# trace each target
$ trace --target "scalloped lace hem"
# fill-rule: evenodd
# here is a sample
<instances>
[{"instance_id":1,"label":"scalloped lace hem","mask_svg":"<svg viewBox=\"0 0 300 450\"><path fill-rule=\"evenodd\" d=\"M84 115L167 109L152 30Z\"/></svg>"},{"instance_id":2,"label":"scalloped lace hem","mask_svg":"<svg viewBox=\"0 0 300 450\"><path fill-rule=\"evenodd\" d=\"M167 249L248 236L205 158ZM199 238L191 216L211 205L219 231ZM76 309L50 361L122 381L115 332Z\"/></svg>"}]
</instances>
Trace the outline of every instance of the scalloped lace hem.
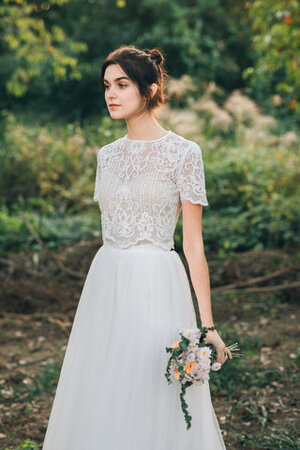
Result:
<instances>
[{"instance_id":1,"label":"scalloped lace hem","mask_svg":"<svg viewBox=\"0 0 300 450\"><path fill-rule=\"evenodd\" d=\"M139 243L143 244L150 243L154 244L160 247L165 250L170 250L175 247L174 246L174 242L166 243L159 242L152 238L146 238L148 239L142 238L137 238L133 241L128 242L124 243L117 240L111 237L103 240L103 245L108 244L116 246L123 249L129 248L132 246L138 245Z\"/></svg>"},{"instance_id":2,"label":"scalloped lace hem","mask_svg":"<svg viewBox=\"0 0 300 450\"><path fill-rule=\"evenodd\" d=\"M190 197L184 197L186 198L181 198L181 203L186 200L187 201L189 201L194 204L201 204L203 206L209 206L209 204L207 200L197 200L193 199Z\"/></svg>"}]
</instances>

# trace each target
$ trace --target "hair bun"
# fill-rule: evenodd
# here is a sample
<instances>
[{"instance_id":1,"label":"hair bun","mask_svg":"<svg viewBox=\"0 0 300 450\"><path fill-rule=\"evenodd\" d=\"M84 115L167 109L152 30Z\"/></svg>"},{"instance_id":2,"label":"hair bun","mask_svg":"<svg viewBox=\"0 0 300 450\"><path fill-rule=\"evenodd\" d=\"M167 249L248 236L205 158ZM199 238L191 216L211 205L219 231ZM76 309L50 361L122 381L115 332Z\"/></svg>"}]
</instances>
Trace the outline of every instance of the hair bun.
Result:
<instances>
[{"instance_id":1,"label":"hair bun","mask_svg":"<svg viewBox=\"0 0 300 450\"><path fill-rule=\"evenodd\" d=\"M163 57L160 51L156 49L152 49L154 50L151 50L151 59L155 61L158 66L163 60Z\"/></svg>"},{"instance_id":2,"label":"hair bun","mask_svg":"<svg viewBox=\"0 0 300 450\"><path fill-rule=\"evenodd\" d=\"M155 49L149 50L150 49L145 49L144 52L149 55L150 59L155 63L158 65L163 61L163 56L161 52L159 50Z\"/></svg>"}]
</instances>

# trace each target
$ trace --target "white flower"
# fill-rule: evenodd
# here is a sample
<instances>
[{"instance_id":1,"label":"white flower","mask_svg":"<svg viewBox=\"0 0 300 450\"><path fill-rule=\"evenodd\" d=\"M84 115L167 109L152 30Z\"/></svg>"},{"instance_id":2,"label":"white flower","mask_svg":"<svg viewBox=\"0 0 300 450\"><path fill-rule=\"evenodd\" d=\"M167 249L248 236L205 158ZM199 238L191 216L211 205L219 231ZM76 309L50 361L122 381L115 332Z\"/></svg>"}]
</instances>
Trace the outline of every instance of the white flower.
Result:
<instances>
[{"instance_id":1,"label":"white flower","mask_svg":"<svg viewBox=\"0 0 300 450\"><path fill-rule=\"evenodd\" d=\"M211 370L216 371L220 370L221 368L221 363L217 362L214 362L211 367Z\"/></svg>"},{"instance_id":2,"label":"white flower","mask_svg":"<svg viewBox=\"0 0 300 450\"><path fill-rule=\"evenodd\" d=\"M198 347L198 348L195 353L196 353L196 356L199 360L202 354L201 349L201 348Z\"/></svg>"},{"instance_id":3,"label":"white flower","mask_svg":"<svg viewBox=\"0 0 300 450\"><path fill-rule=\"evenodd\" d=\"M198 370L194 370L191 372L191 376L197 379L199 379L201 374L202 373Z\"/></svg>"},{"instance_id":4,"label":"white flower","mask_svg":"<svg viewBox=\"0 0 300 450\"><path fill-rule=\"evenodd\" d=\"M197 328L187 328L189 329L184 329L180 331L180 335L181 334L186 338L193 342L194 345L198 339L199 340L201 333L199 329Z\"/></svg>"},{"instance_id":5,"label":"white flower","mask_svg":"<svg viewBox=\"0 0 300 450\"><path fill-rule=\"evenodd\" d=\"M188 348L188 353L194 353L196 357L196 353L199 347L195 344L196 343L191 342L188 347L187 350Z\"/></svg>"},{"instance_id":6,"label":"white flower","mask_svg":"<svg viewBox=\"0 0 300 450\"><path fill-rule=\"evenodd\" d=\"M210 361L207 359L201 359L199 363L200 367L205 370L210 369Z\"/></svg>"},{"instance_id":7,"label":"white flower","mask_svg":"<svg viewBox=\"0 0 300 450\"><path fill-rule=\"evenodd\" d=\"M199 356L197 357L200 359L205 359L210 358L212 350L210 349L212 348L206 347L201 347L198 352L197 352Z\"/></svg>"},{"instance_id":8,"label":"white flower","mask_svg":"<svg viewBox=\"0 0 300 450\"><path fill-rule=\"evenodd\" d=\"M202 369L200 365L201 364L195 364L195 365L191 373L191 377L192 376L196 378L200 378L201 377Z\"/></svg>"}]
</instances>

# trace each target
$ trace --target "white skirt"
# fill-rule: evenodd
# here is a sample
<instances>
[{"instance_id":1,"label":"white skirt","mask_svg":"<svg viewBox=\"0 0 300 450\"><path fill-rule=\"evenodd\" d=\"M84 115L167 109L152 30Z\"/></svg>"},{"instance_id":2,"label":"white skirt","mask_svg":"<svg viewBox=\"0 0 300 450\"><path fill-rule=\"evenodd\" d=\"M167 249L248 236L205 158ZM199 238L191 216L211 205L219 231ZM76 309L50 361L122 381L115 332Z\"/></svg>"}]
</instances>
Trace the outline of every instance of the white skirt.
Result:
<instances>
[{"instance_id":1,"label":"white skirt","mask_svg":"<svg viewBox=\"0 0 300 450\"><path fill-rule=\"evenodd\" d=\"M152 243L141 243L125 249L105 243L97 252L90 267L76 312L61 371L42 450L186 450L190 448L197 450L221 450L226 449L211 400L209 384L193 385L188 388L185 396L192 419L191 428L187 430L180 402L180 385L178 381L168 384L165 373L170 354L165 349L179 338L179 331L184 327L197 327L196 317L186 270L177 252L163 249Z\"/></svg>"}]
</instances>

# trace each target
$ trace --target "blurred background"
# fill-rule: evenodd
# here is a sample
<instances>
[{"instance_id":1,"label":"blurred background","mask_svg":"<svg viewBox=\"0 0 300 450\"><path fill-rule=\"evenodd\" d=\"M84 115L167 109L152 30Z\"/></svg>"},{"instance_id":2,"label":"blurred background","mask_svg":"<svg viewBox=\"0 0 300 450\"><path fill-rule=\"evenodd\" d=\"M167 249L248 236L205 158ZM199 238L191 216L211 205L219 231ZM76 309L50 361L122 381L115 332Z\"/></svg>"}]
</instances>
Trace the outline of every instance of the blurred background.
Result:
<instances>
[{"instance_id":1,"label":"blurred background","mask_svg":"<svg viewBox=\"0 0 300 450\"><path fill-rule=\"evenodd\" d=\"M41 448L70 330L87 271L96 252L102 243L99 207L93 200L97 149L127 133L125 122L110 120L99 82L101 64L108 53L121 45L160 49L164 53L169 78L166 88L167 102L156 114L162 126L197 142L202 148L209 206L203 209L203 233L211 280L212 300L215 324L227 345L237 341L244 356L230 361L211 377L212 399L228 449L300 449L299 414L299 376L300 212L299 124L300 120L300 7L298 0L210 0L54 0L49 1L3 0L0 6L0 203L0 261L1 297L0 326L0 447L7 450ZM181 216L175 234L176 248L187 268L181 249Z\"/></svg>"}]
</instances>

